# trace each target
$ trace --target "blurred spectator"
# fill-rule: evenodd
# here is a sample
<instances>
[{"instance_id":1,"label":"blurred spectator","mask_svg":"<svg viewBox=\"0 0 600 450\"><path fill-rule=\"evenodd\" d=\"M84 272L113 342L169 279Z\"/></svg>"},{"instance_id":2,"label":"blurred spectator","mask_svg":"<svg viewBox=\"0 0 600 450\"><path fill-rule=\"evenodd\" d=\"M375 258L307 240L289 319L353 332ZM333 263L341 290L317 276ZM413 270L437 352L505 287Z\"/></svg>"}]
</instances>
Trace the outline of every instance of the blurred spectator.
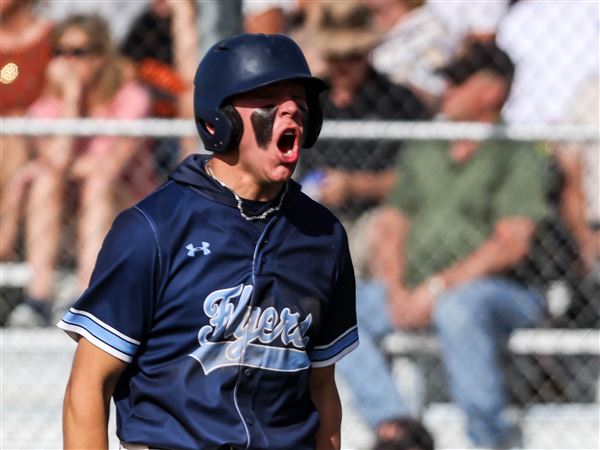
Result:
<instances>
[{"instance_id":1,"label":"blurred spectator","mask_svg":"<svg viewBox=\"0 0 600 450\"><path fill-rule=\"evenodd\" d=\"M394 83L407 84L433 109L436 105L445 87L444 79L435 73L435 69L446 63L449 55L445 46L447 34L444 24L439 20L425 4L425 0L364 0L365 5L370 9L378 26L385 33L382 40L372 51L372 59L374 68L379 72L388 76Z\"/></svg>"},{"instance_id":2,"label":"blurred spectator","mask_svg":"<svg viewBox=\"0 0 600 450\"><path fill-rule=\"evenodd\" d=\"M324 78L327 77L326 71L327 69L324 59L312 35L315 31L321 27L324 20L324 16L328 9L322 3L309 0L296 0L297 8L291 12L289 17L290 23L289 35L301 46L311 70L314 75Z\"/></svg>"},{"instance_id":3,"label":"blurred spectator","mask_svg":"<svg viewBox=\"0 0 600 450\"><path fill-rule=\"evenodd\" d=\"M49 18L55 22L62 22L68 17L74 15L99 15L106 21L109 26L114 42L121 42L135 17L145 8L148 0L138 1L99 1L55 0L41 0L40 11L44 16Z\"/></svg>"},{"instance_id":4,"label":"blurred spectator","mask_svg":"<svg viewBox=\"0 0 600 450\"><path fill-rule=\"evenodd\" d=\"M33 101L40 95L43 87L42 81L45 68L50 60L52 51L50 40L52 29L52 23L38 15L36 8L39 0L3 0L0 4L0 24L0 63L1 67L0 90L0 104L2 111L2 116L22 115Z\"/></svg>"},{"instance_id":5,"label":"blurred spectator","mask_svg":"<svg viewBox=\"0 0 600 450\"><path fill-rule=\"evenodd\" d=\"M361 3L355 2L320 3L323 10L319 26L315 29L307 29L303 43L319 51L326 63L327 80L330 84L330 89L321 99L325 119L363 119L416 120L430 117L427 109L409 88L391 83L387 78L374 70L369 61L369 52L379 42L381 35L373 26L369 12ZM320 201L336 210L340 219L348 225L367 209L375 205L389 187L393 164L399 152L400 143L379 141L372 139L357 142L350 139L321 139L314 148L304 153L301 161L302 174L311 177L321 174L322 180L317 196Z\"/></svg>"},{"instance_id":6,"label":"blurred spectator","mask_svg":"<svg viewBox=\"0 0 600 450\"><path fill-rule=\"evenodd\" d=\"M52 50L50 40L52 29L52 23L38 15L37 8L38 0L3 0L0 4L0 108L1 116L22 116L30 105L41 93L43 86L43 74L50 60ZM0 142L0 259L13 259L15 255L14 241L18 230L18 205L14 186L10 184L13 174L26 163L28 156L25 139L20 136L9 136L1 134Z\"/></svg>"},{"instance_id":7,"label":"blurred spectator","mask_svg":"<svg viewBox=\"0 0 600 450\"><path fill-rule=\"evenodd\" d=\"M448 32L445 42L447 51L451 54L461 53L469 42L493 42L499 25L509 9L510 4L508 0L454 0L450 1L428 1L426 7L431 9L434 15L438 17L445 25Z\"/></svg>"},{"instance_id":8,"label":"blurred spectator","mask_svg":"<svg viewBox=\"0 0 600 450\"><path fill-rule=\"evenodd\" d=\"M562 204L566 210L563 214L575 237L581 250L581 256L585 267L589 272L600 257L600 150L598 142L575 145L568 145L559 149L559 156L566 174L566 185L563 191L564 198ZM583 83L578 89L570 104L569 121L579 124L593 124L598 125L600 121L600 78L596 75Z\"/></svg>"},{"instance_id":9,"label":"blurred spectator","mask_svg":"<svg viewBox=\"0 0 600 450\"><path fill-rule=\"evenodd\" d=\"M598 123L597 113L600 106L597 99L597 79L600 60L598 49L600 45L599 22L600 7L598 2L542 2L522 0L513 6L500 25L497 38L499 43L517 63L514 86L503 112L503 118L509 123L521 124ZM593 227L593 210L597 211L599 186L598 177L598 148L562 144L549 146L556 161L550 199L555 211L537 240L539 252L549 256L544 266L536 264L546 271L546 279L552 277L567 293L564 302L569 306L560 308L554 318L557 325L580 326L597 326L599 320L598 303L598 285L588 283L597 253ZM574 104L579 105L578 112L574 112ZM585 207L588 200L592 208Z\"/></svg>"},{"instance_id":10,"label":"blurred spectator","mask_svg":"<svg viewBox=\"0 0 600 450\"><path fill-rule=\"evenodd\" d=\"M359 408L374 415L384 411L402 412L397 396L390 393L393 383L379 345L382 338L394 329L409 329L433 326L440 339L442 358L447 374L451 397L463 410L467 418L469 436L476 447L507 448L520 447L520 431L504 415L507 400L502 377L501 352L506 338L514 328L535 326L543 316L544 298L540 291L507 274L508 270L525 257L537 222L546 216L545 191L545 163L530 145L507 142L416 142L406 148L398 168L397 182L389 198L389 205L374 215L369 242L372 280L358 284L357 308L362 345L337 368L351 386ZM492 44L470 45L465 57L455 61L442 71L451 83L441 105L442 116L451 121L497 122L510 87L513 66L507 55Z\"/></svg>"},{"instance_id":11,"label":"blurred spectator","mask_svg":"<svg viewBox=\"0 0 600 450\"><path fill-rule=\"evenodd\" d=\"M569 233L567 237L572 238L575 257L568 260L571 264L561 266L558 281L564 284L568 291L567 300L562 302L555 321L559 326L596 327L600 326L600 306L598 302L600 295L600 152L597 141L585 143L562 143L552 145L560 171L559 191L556 196L557 211L555 221L563 221ZM580 86L570 104L567 120L579 124L599 124L600 99L599 94L600 79L596 75ZM552 255L554 260L554 256L565 252L558 248Z\"/></svg>"},{"instance_id":12,"label":"blurred spectator","mask_svg":"<svg viewBox=\"0 0 600 450\"><path fill-rule=\"evenodd\" d=\"M599 2L574 2L521 0L511 8L500 24L497 35L498 45L506 51L515 62L517 68L511 94L503 110L503 119L510 124L532 123L537 124L558 123L567 119L568 106L578 87L586 80L597 74L600 65Z\"/></svg>"},{"instance_id":13,"label":"blurred spectator","mask_svg":"<svg viewBox=\"0 0 600 450\"><path fill-rule=\"evenodd\" d=\"M150 156L139 139L126 137L97 137L77 139L71 136L60 135L53 137L38 138L33 147L34 159L15 174L23 194L21 201L25 206L27 260L33 272L33 278L27 290L27 298L9 315L8 324L15 326L49 325L52 315L53 281L61 238L63 212L71 222L77 220L78 230L77 260L79 280L82 287L87 284L103 238L117 210L127 206L153 188L154 180ZM106 23L97 16L73 16L56 26L52 40L54 56L47 69L47 92L30 107L30 116L41 118L75 118L79 117L133 119L145 117L149 109L149 96L142 87L126 78L117 49L113 44ZM67 211L66 205L70 199L77 203L78 212Z\"/></svg>"},{"instance_id":14,"label":"blurred spectator","mask_svg":"<svg viewBox=\"0 0 600 450\"><path fill-rule=\"evenodd\" d=\"M266 0L258 2L250 0L244 0L242 4L242 13L244 17L244 27L246 32L255 33L265 33L269 34L278 33L285 33L287 30L287 16L296 6L296 2L292 0Z\"/></svg>"},{"instance_id":15,"label":"blurred spectator","mask_svg":"<svg viewBox=\"0 0 600 450\"><path fill-rule=\"evenodd\" d=\"M205 54L208 49L217 42L227 37L243 32L242 0L212 1L204 1L196 0L199 10L198 24L199 28L200 46L200 55Z\"/></svg>"},{"instance_id":16,"label":"blurred spectator","mask_svg":"<svg viewBox=\"0 0 600 450\"><path fill-rule=\"evenodd\" d=\"M152 0L145 11L135 20L124 41L121 52L133 62L138 79L152 92L152 116L163 118L193 118L193 80L199 55L197 24L197 5L194 0ZM160 174L166 174L180 160L198 150L198 140L191 136L179 139L169 138L154 139L154 153Z\"/></svg>"}]
</instances>

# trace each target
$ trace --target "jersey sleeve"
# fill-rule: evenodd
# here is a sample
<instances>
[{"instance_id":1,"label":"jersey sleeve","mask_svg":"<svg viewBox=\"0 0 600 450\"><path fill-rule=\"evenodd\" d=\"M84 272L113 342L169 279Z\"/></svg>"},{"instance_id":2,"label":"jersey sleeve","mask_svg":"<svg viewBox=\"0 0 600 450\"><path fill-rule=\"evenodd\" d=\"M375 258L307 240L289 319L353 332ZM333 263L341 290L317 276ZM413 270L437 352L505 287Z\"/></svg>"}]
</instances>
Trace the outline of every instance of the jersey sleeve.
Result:
<instances>
[{"instance_id":1,"label":"jersey sleeve","mask_svg":"<svg viewBox=\"0 0 600 450\"><path fill-rule=\"evenodd\" d=\"M160 256L156 234L149 218L140 210L133 208L122 212L114 222L102 246L91 278L90 285L57 325L78 342L81 336L108 353L126 362L131 362L145 338L152 319L160 268Z\"/></svg>"},{"instance_id":2,"label":"jersey sleeve","mask_svg":"<svg viewBox=\"0 0 600 450\"><path fill-rule=\"evenodd\" d=\"M355 298L356 297L354 273L346 235L343 231L343 240L339 262L338 274L333 291L332 297L322 312L321 329L317 339L309 350L309 357L312 367L324 367L335 364L339 360L358 346L358 332L356 319Z\"/></svg>"}]
</instances>

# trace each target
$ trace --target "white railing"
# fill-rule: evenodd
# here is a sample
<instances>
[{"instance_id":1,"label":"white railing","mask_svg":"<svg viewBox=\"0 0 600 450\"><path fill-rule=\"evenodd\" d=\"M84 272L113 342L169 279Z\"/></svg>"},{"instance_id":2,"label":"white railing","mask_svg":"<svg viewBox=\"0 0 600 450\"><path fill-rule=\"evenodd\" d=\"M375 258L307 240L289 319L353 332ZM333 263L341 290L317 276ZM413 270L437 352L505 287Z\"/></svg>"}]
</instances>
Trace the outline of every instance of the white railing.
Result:
<instances>
[{"instance_id":1,"label":"white railing","mask_svg":"<svg viewBox=\"0 0 600 450\"><path fill-rule=\"evenodd\" d=\"M394 140L408 139L423 140L439 139L443 140L460 139L500 139L524 141L598 141L600 137L600 129L598 125L557 124L553 125L512 125L433 121L429 122L408 122L351 120L353 121L325 121L320 137L326 139L337 138ZM98 119L41 119L2 117L0 121L0 134L33 136L46 135L60 135L64 134L78 136L111 135L158 137L193 136L197 134L194 121L190 119L155 119L133 120Z\"/></svg>"}]
</instances>

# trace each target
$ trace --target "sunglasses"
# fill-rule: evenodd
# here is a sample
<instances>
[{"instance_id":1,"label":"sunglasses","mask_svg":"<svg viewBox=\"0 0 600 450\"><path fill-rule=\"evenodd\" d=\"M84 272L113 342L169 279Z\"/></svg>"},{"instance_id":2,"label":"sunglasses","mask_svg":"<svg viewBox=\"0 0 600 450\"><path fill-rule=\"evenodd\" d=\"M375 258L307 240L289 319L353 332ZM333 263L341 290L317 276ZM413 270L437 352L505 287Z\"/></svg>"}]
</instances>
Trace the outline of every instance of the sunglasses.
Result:
<instances>
[{"instance_id":1,"label":"sunglasses","mask_svg":"<svg viewBox=\"0 0 600 450\"><path fill-rule=\"evenodd\" d=\"M54 56L61 57L61 56L68 57L82 58L98 53L97 49L91 47L71 48L59 48L54 48L53 52Z\"/></svg>"}]
</instances>

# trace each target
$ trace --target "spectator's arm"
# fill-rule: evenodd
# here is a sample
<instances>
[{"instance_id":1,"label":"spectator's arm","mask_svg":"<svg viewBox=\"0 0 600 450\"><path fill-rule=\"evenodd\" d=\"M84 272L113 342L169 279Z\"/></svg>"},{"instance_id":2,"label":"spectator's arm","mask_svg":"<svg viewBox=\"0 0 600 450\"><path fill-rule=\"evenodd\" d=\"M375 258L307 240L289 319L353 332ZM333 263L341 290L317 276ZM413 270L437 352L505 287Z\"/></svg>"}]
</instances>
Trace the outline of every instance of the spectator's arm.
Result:
<instances>
[{"instance_id":1,"label":"spectator's arm","mask_svg":"<svg viewBox=\"0 0 600 450\"><path fill-rule=\"evenodd\" d=\"M534 232L535 226L533 221L524 217L509 217L498 221L491 237L485 241L469 255L436 275L431 277L411 291L399 289L390 292L390 310L392 322L398 327L418 328L429 325L436 299L444 290L481 277L502 271L510 267L522 259L528 252L530 240Z\"/></svg>"},{"instance_id":2,"label":"spectator's arm","mask_svg":"<svg viewBox=\"0 0 600 450\"><path fill-rule=\"evenodd\" d=\"M259 11L247 11L244 18L244 27L248 33L266 33L270 34L277 33L283 33L285 29L285 11L281 8L277 6L265 8Z\"/></svg>"},{"instance_id":3,"label":"spectator's arm","mask_svg":"<svg viewBox=\"0 0 600 450\"><path fill-rule=\"evenodd\" d=\"M446 288L458 285L467 281L506 270L523 259L528 253L530 246L530 242L535 230L535 224L530 218L514 216L502 219L496 223L493 234L468 256L444 270L438 275L444 283Z\"/></svg>"},{"instance_id":4,"label":"spectator's arm","mask_svg":"<svg viewBox=\"0 0 600 450\"><path fill-rule=\"evenodd\" d=\"M593 232L587 224L585 212L586 204L586 200L584 190L582 185L583 173L582 162L576 147L565 147L556 152L559 163L564 175L564 185L561 193L560 210L561 215L572 233L578 245L582 261L586 269L590 268L594 261L598 256L600 249L595 245Z\"/></svg>"},{"instance_id":5,"label":"spectator's arm","mask_svg":"<svg viewBox=\"0 0 600 450\"><path fill-rule=\"evenodd\" d=\"M84 338L80 338L75 355L71 373L66 390L63 408L63 436L65 449L108 449L108 436L107 432L110 400L119 377L126 366L126 363L105 352L92 344Z\"/></svg>"},{"instance_id":6,"label":"spectator's arm","mask_svg":"<svg viewBox=\"0 0 600 450\"><path fill-rule=\"evenodd\" d=\"M331 169L327 171L321 191L321 199L326 205L333 206L338 206L344 203L350 199L370 199L380 201L384 199L392 189L396 180L396 172L392 169L377 172L369 171L350 171Z\"/></svg>"},{"instance_id":7,"label":"spectator's arm","mask_svg":"<svg viewBox=\"0 0 600 450\"><path fill-rule=\"evenodd\" d=\"M334 376L335 370L335 365L331 365L323 368L312 368L310 378L310 390L312 400L319 414L320 420L320 424L316 434L316 450L339 450L341 439L341 428L342 408Z\"/></svg>"},{"instance_id":8,"label":"spectator's arm","mask_svg":"<svg viewBox=\"0 0 600 450\"><path fill-rule=\"evenodd\" d=\"M76 74L74 74L66 60L62 58L54 58L47 67L46 75L49 86L59 95L58 99L41 100L32 106L29 116L40 118L50 118L71 119L80 117L81 110L82 91L83 87ZM58 135L51 137L40 138L36 140L35 148L37 157L46 165L60 172L64 171L72 158L75 138L71 135ZM54 102L60 103L58 114L53 110Z\"/></svg>"},{"instance_id":9,"label":"spectator's arm","mask_svg":"<svg viewBox=\"0 0 600 450\"><path fill-rule=\"evenodd\" d=\"M173 49L175 68L185 85L185 90L179 94L177 101L177 105L179 117L184 118L193 118L194 114L193 109L193 81L196 68L197 58L190 56L195 55L199 55L199 36L197 28L197 12L191 1L169 0L169 4L172 11L172 22L171 26L173 42ZM197 150L197 137L183 137L181 140L182 158L191 154Z\"/></svg>"},{"instance_id":10,"label":"spectator's arm","mask_svg":"<svg viewBox=\"0 0 600 450\"><path fill-rule=\"evenodd\" d=\"M405 251L405 243L410 227L410 220L395 207L383 207L376 212L371 222L370 233L367 237L368 245L372 250L369 266L369 270L372 276L380 281L386 286L390 299L402 296L408 291L405 285L405 268L406 264Z\"/></svg>"},{"instance_id":11,"label":"spectator's arm","mask_svg":"<svg viewBox=\"0 0 600 450\"><path fill-rule=\"evenodd\" d=\"M405 249L405 244L411 224L408 218L396 208L388 207L380 210L374 220L371 228L372 236L372 247L373 251L370 266L373 276L381 281L385 286L387 291L389 312L392 323L397 327L421 327L429 324L434 298L427 291L419 290L412 291L405 286L405 268L406 264Z\"/></svg>"},{"instance_id":12,"label":"spectator's arm","mask_svg":"<svg viewBox=\"0 0 600 450\"><path fill-rule=\"evenodd\" d=\"M197 13L191 1L169 0L169 4L172 12L172 23L171 27L173 42L173 52L176 71L189 89L188 90L193 92L193 81L197 65L197 60L195 56L199 54L199 39L197 27ZM192 105L187 105L191 111ZM190 113L189 117L193 117Z\"/></svg>"}]
</instances>

